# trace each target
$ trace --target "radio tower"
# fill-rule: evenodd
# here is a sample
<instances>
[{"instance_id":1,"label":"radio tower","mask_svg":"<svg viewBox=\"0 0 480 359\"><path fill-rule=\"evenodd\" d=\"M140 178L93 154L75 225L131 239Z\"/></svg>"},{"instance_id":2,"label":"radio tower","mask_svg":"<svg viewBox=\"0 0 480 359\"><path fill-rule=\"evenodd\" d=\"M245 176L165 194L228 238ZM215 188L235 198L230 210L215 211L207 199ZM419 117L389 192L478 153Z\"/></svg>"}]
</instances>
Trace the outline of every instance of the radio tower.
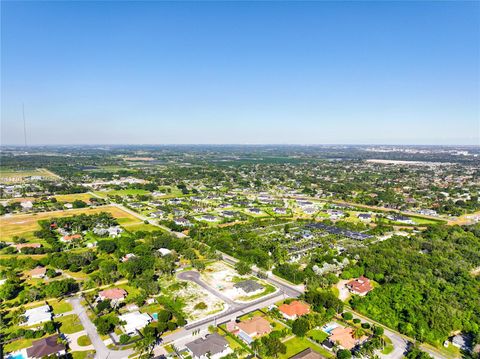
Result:
<instances>
[{"instance_id":1,"label":"radio tower","mask_svg":"<svg viewBox=\"0 0 480 359\"><path fill-rule=\"evenodd\" d=\"M27 135L26 128L25 111L24 105L22 102L22 111L23 117L24 133L24 142L26 148L27 146Z\"/></svg>"}]
</instances>

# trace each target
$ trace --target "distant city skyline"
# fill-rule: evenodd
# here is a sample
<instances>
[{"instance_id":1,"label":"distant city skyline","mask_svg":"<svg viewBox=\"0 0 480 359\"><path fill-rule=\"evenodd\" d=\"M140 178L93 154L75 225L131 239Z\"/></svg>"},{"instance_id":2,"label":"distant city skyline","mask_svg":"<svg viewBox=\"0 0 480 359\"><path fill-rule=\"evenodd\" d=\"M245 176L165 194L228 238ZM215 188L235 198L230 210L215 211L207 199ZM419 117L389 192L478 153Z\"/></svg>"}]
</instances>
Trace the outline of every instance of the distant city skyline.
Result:
<instances>
[{"instance_id":1,"label":"distant city skyline","mask_svg":"<svg viewBox=\"0 0 480 359\"><path fill-rule=\"evenodd\" d=\"M480 4L475 2L21 2L3 1L1 5L1 145L24 144L22 103L25 107L28 144L377 144L480 145Z\"/></svg>"}]
</instances>

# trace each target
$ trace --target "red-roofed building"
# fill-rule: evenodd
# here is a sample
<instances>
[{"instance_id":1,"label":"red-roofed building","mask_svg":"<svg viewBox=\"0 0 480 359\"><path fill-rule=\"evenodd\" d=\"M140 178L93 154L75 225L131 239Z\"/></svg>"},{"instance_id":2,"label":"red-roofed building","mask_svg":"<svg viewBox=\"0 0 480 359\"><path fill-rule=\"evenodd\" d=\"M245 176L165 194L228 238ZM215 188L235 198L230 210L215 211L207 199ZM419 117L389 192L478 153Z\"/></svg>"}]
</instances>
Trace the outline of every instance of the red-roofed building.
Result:
<instances>
[{"instance_id":1,"label":"red-roofed building","mask_svg":"<svg viewBox=\"0 0 480 359\"><path fill-rule=\"evenodd\" d=\"M362 296L364 296L373 289L373 287L369 279L363 276L360 277L355 279L354 279L346 284L346 286L349 290L351 293L356 294Z\"/></svg>"},{"instance_id":2,"label":"red-roofed building","mask_svg":"<svg viewBox=\"0 0 480 359\"><path fill-rule=\"evenodd\" d=\"M70 242L77 239L81 239L83 237L79 234L74 234L70 235L66 235L64 236L59 240L62 242Z\"/></svg>"},{"instance_id":3,"label":"red-roofed building","mask_svg":"<svg viewBox=\"0 0 480 359\"><path fill-rule=\"evenodd\" d=\"M99 299L102 300L111 300L112 304L118 304L118 303L123 301L127 295L127 293L124 289L120 288L110 288L112 289L107 289L100 292L99 293Z\"/></svg>"},{"instance_id":4,"label":"red-roofed building","mask_svg":"<svg viewBox=\"0 0 480 359\"><path fill-rule=\"evenodd\" d=\"M279 310L286 319L294 320L295 319L310 312L310 306L306 303L300 301L294 300L296 301L293 301L289 304L283 304L279 306Z\"/></svg>"}]
</instances>

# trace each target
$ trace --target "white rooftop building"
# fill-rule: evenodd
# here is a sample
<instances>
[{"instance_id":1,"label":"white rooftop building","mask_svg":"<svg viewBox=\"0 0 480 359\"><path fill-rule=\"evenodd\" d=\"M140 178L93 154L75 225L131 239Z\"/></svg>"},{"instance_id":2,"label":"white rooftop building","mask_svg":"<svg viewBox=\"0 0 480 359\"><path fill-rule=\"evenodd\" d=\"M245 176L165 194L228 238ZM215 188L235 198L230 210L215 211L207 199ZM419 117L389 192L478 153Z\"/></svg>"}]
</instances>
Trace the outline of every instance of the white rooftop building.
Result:
<instances>
[{"instance_id":1,"label":"white rooftop building","mask_svg":"<svg viewBox=\"0 0 480 359\"><path fill-rule=\"evenodd\" d=\"M124 332L128 335L136 334L135 333L149 324L153 319L146 313L140 313L139 311L136 311L128 313L119 316L120 321L125 322L123 326Z\"/></svg>"},{"instance_id":2,"label":"white rooftop building","mask_svg":"<svg viewBox=\"0 0 480 359\"><path fill-rule=\"evenodd\" d=\"M26 310L24 315L26 320L26 326L30 326L49 321L52 319L52 314L49 305L45 305L43 306L34 308Z\"/></svg>"}]
</instances>

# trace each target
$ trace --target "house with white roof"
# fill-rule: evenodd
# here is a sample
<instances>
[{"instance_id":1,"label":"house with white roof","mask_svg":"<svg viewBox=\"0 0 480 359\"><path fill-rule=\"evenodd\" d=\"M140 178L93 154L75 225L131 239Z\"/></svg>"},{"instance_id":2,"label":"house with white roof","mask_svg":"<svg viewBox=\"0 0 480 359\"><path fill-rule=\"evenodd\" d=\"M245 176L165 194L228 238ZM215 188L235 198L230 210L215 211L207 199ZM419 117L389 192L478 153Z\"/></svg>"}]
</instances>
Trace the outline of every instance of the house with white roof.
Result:
<instances>
[{"instance_id":1,"label":"house with white roof","mask_svg":"<svg viewBox=\"0 0 480 359\"><path fill-rule=\"evenodd\" d=\"M44 305L42 306L26 310L24 314L25 320L25 325L30 326L38 324L49 321L52 319L52 315L51 310L49 305Z\"/></svg>"},{"instance_id":2,"label":"house with white roof","mask_svg":"<svg viewBox=\"0 0 480 359\"><path fill-rule=\"evenodd\" d=\"M123 327L125 334L130 335L135 334L149 324L152 320L149 314L145 313L141 313L138 311L133 311L135 312L130 312L119 316L120 321L125 323Z\"/></svg>"}]
</instances>

